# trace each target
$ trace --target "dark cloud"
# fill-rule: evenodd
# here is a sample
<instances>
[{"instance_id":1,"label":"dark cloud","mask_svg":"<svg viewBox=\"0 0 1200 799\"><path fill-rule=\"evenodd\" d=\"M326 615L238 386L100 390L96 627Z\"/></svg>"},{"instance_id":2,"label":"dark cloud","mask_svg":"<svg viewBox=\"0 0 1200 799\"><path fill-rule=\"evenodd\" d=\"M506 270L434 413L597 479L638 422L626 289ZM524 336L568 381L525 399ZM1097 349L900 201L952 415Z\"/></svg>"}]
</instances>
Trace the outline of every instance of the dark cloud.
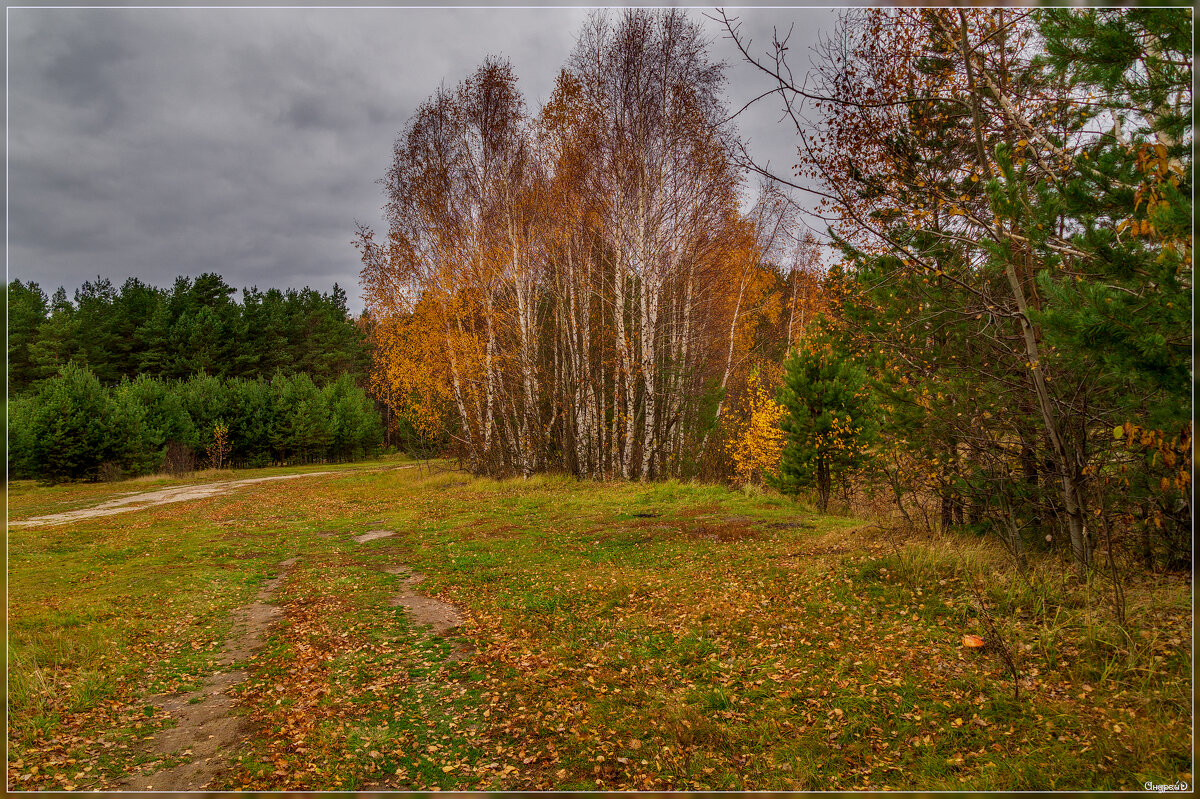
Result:
<instances>
[{"instance_id":1,"label":"dark cloud","mask_svg":"<svg viewBox=\"0 0 1200 799\"><path fill-rule=\"evenodd\" d=\"M72 289L99 273L119 284L130 274L155 285L170 285L176 275L218 271L234 286L310 286L327 291L335 281L347 288L353 310L359 310L357 254L350 244L356 219L378 226L383 198L377 181L386 171L395 138L412 112L437 86L458 84L489 53L511 59L532 112L548 98L587 9L317 9L15 8L9 10L9 276ZM739 128L762 158L778 166L794 158L794 132L775 124L779 111L761 105L739 118ZM769 44L771 22L784 26L799 19L806 37L833 20L830 11L758 11L741 14L756 43ZM744 68L716 25L707 21L715 57L730 61L730 106L736 108L764 88L761 77ZM802 52L808 40L793 43L793 52Z\"/></svg>"}]
</instances>

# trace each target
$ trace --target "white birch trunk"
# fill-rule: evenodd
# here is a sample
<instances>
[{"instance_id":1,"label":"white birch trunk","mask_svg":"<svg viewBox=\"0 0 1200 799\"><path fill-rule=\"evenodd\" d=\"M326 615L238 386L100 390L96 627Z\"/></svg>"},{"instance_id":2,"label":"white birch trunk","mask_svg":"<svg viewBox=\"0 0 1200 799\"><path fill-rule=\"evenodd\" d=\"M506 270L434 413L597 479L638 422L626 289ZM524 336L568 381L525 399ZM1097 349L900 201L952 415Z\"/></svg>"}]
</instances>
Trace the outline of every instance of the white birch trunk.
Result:
<instances>
[{"instance_id":1,"label":"white birch trunk","mask_svg":"<svg viewBox=\"0 0 1200 799\"><path fill-rule=\"evenodd\" d=\"M624 417L622 425L618 426L617 414L614 414L614 431L624 430L624 447L618 450L619 471L623 479L629 480L634 438L635 403L632 375L632 361L627 333L625 315L625 270L618 259L614 283L614 304L616 343L620 361L620 369L618 375L620 385L614 384L614 408L623 391Z\"/></svg>"}]
</instances>

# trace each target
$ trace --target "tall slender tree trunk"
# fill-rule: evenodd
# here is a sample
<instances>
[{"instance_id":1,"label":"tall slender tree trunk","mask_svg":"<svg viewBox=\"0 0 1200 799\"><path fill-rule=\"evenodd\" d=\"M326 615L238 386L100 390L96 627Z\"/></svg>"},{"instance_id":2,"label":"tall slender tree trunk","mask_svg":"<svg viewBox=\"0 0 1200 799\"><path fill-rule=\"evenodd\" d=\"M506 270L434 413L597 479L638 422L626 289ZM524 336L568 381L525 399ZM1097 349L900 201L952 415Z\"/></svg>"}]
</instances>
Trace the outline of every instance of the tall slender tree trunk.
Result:
<instances>
[{"instance_id":1,"label":"tall slender tree trunk","mask_svg":"<svg viewBox=\"0 0 1200 799\"><path fill-rule=\"evenodd\" d=\"M657 394L658 380L656 355L657 347L657 336L658 298L657 281L646 275L641 282L641 354L642 376L644 387L644 421L642 443L642 455L639 477L644 481L650 478L652 457L656 448L656 441L658 436L657 423L658 398ZM647 273L654 267L648 265Z\"/></svg>"},{"instance_id":2,"label":"tall slender tree trunk","mask_svg":"<svg viewBox=\"0 0 1200 799\"><path fill-rule=\"evenodd\" d=\"M720 396L714 418L712 429L719 423L725 405L728 380L731 373L736 336L737 323L740 316L740 311L751 265L747 260L747 264L743 271L733 316L730 325L728 339L727 357L719 389ZM703 437L700 448L701 459L705 453L711 429Z\"/></svg>"},{"instance_id":3,"label":"tall slender tree trunk","mask_svg":"<svg viewBox=\"0 0 1200 799\"><path fill-rule=\"evenodd\" d=\"M1004 259L1005 276L1018 308L1018 318L1039 411L1054 453L1061 486L1061 494L1067 519L1073 559L1079 579L1085 578L1091 562L1091 548L1083 522L1084 515L1082 497L1076 466L1069 457L1060 426L1060 422L1046 383L1035 329L1030 318L1027 297L1011 256ZM980 165L988 179L994 175L984 144L980 104L974 73L966 13L960 9L960 46L968 81L974 133ZM994 231L997 240L1012 240L1001 222L997 222Z\"/></svg>"},{"instance_id":4,"label":"tall slender tree trunk","mask_svg":"<svg viewBox=\"0 0 1200 799\"><path fill-rule=\"evenodd\" d=\"M818 497L819 511L824 512L827 510L831 491L831 477L829 465L824 456L819 456L817 462L817 470L816 479L818 491Z\"/></svg>"},{"instance_id":5,"label":"tall slender tree trunk","mask_svg":"<svg viewBox=\"0 0 1200 799\"><path fill-rule=\"evenodd\" d=\"M496 382L493 366L496 343L492 298L489 290L485 289L485 320L487 333L485 351L485 405L483 423L483 456L486 460L491 458L495 412Z\"/></svg>"},{"instance_id":6,"label":"tall slender tree trunk","mask_svg":"<svg viewBox=\"0 0 1200 799\"><path fill-rule=\"evenodd\" d=\"M519 275L515 282L514 289L517 305L519 340L519 353L522 382L522 401L519 452L519 460L523 476L527 478L532 474L535 468L535 460L533 432L539 424L535 416L537 409L537 388L534 370L532 306L531 287L525 284L525 279Z\"/></svg>"},{"instance_id":7,"label":"tall slender tree trunk","mask_svg":"<svg viewBox=\"0 0 1200 799\"><path fill-rule=\"evenodd\" d=\"M623 479L629 480L634 438L635 406L634 388L632 378L632 361L626 327L625 314L626 297L625 286L625 270L618 259L614 283L614 306L616 345L620 360L620 369L617 376L619 380L614 383L614 408L619 397L624 399L624 418L619 428L614 414L614 440L619 429L624 432L624 446L618 450L619 470Z\"/></svg>"},{"instance_id":8,"label":"tall slender tree trunk","mask_svg":"<svg viewBox=\"0 0 1200 799\"><path fill-rule=\"evenodd\" d=\"M671 444L667 456L674 456L678 464L682 451L683 429L682 416L685 397L685 382L690 372L690 347L695 266L694 259L689 266L679 314L683 320L676 328L677 332L671 348L675 362L669 401L669 423L673 425Z\"/></svg>"},{"instance_id":9,"label":"tall slender tree trunk","mask_svg":"<svg viewBox=\"0 0 1200 799\"><path fill-rule=\"evenodd\" d=\"M794 318L796 311L796 303L799 278L794 269L791 275L792 289L790 301L785 351L785 357L791 353L792 347ZM800 323L804 324L803 316Z\"/></svg>"},{"instance_id":10,"label":"tall slender tree trunk","mask_svg":"<svg viewBox=\"0 0 1200 799\"><path fill-rule=\"evenodd\" d=\"M451 370L451 379L455 400L459 413L472 471L478 470L478 453L472 431L471 418L468 412L463 390L458 361L455 353L452 334L448 317L445 321L445 343Z\"/></svg>"}]
</instances>

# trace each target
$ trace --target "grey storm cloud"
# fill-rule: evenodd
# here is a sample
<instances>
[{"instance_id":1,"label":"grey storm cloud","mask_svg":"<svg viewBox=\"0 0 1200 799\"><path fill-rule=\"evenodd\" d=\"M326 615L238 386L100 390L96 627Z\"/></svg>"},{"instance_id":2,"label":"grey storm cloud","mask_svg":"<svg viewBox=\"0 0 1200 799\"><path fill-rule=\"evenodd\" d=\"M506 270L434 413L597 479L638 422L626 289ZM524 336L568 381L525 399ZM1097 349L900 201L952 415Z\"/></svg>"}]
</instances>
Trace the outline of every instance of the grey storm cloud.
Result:
<instances>
[{"instance_id":1,"label":"grey storm cloud","mask_svg":"<svg viewBox=\"0 0 1200 799\"><path fill-rule=\"evenodd\" d=\"M359 310L357 253L351 245L356 220L379 227L383 199L378 181L389 166L393 143L410 115L439 86L453 87L489 54L511 59L532 112L546 100L589 9L465 9L11 8L8 13L8 277L38 281L48 293L61 284L70 290L100 274L118 284L130 275L164 287L178 275L217 271L234 287L310 286L327 292L335 281L347 289L352 310ZM786 169L794 161L795 135L768 99L741 116L737 125L758 159ZM758 50L770 44L772 26L798 29L792 52L803 52L821 28L830 29L836 16L825 10L781 9L738 12ZM712 57L729 62L729 106L735 109L768 87L763 76L744 65L717 25L693 10L713 37Z\"/></svg>"}]
</instances>

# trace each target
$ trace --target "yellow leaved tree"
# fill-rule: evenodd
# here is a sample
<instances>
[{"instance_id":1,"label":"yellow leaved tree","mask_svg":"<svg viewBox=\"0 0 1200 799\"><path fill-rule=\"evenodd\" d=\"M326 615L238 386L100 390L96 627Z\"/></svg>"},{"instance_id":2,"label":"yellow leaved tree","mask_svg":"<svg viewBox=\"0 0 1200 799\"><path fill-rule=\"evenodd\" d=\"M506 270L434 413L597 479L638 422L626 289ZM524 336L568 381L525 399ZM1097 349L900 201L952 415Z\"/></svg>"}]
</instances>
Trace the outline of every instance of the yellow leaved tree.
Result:
<instances>
[{"instance_id":1,"label":"yellow leaved tree","mask_svg":"<svg viewBox=\"0 0 1200 799\"><path fill-rule=\"evenodd\" d=\"M770 380L762 371L756 371L750 376L743 400L739 405L743 411L731 422L730 435L726 444L726 449L733 461L736 479L743 484L762 483L765 475L776 475L786 438L781 423L786 411L775 399L774 381Z\"/></svg>"}]
</instances>

